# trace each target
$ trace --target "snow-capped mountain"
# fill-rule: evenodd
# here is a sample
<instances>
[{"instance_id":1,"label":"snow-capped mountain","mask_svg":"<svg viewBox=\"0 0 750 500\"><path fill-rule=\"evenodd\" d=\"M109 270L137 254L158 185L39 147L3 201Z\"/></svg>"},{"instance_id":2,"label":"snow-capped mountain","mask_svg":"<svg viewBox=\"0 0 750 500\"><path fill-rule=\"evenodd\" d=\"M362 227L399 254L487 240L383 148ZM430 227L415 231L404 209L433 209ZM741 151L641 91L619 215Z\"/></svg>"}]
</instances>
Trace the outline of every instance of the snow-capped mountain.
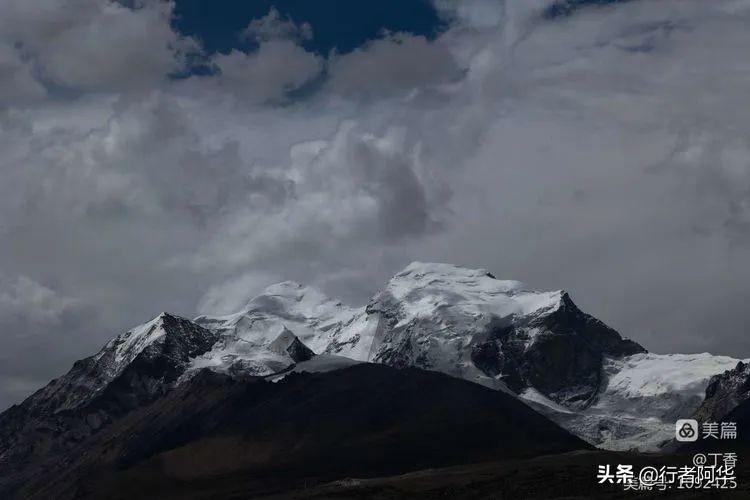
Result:
<instances>
[{"instance_id":1,"label":"snow-capped mountain","mask_svg":"<svg viewBox=\"0 0 750 500\"><path fill-rule=\"evenodd\" d=\"M416 366L439 371L498 388L506 387L517 393L527 388L534 387L554 401L573 407L585 407L601 385L601 368L604 355L619 356L645 351L639 344L621 338L619 334L594 318L581 312L564 291L540 292L528 290L521 282L499 280L484 270L472 270L444 264L414 263L393 278L366 308L370 323L377 323L377 329L368 360L395 366Z\"/></svg>"},{"instance_id":2,"label":"snow-capped mountain","mask_svg":"<svg viewBox=\"0 0 750 500\"><path fill-rule=\"evenodd\" d=\"M201 327L189 320L163 313L154 319L112 339L94 356L78 361L67 374L55 380L29 398L24 404L33 407L35 412L52 414L74 409L92 401L116 380L139 368L154 364L153 379L166 382L173 381L184 371L191 359L205 352L215 344L218 337L216 333Z\"/></svg>"},{"instance_id":3,"label":"snow-capped mountain","mask_svg":"<svg viewBox=\"0 0 750 500\"><path fill-rule=\"evenodd\" d=\"M211 366L223 371L243 357L242 351L257 356L248 346L265 346L283 329L288 329L316 353L336 354L358 360L385 364L396 367L413 366L442 372L498 389L517 392L533 386L553 400L576 407L585 406L600 386L603 355L619 356L645 351L639 344L624 339L598 320L581 312L564 291L540 292L528 290L520 282L499 280L484 270L474 270L443 264L413 263L395 276L365 308L355 309L329 299L317 290L290 282L274 285L252 300L243 311L226 317L199 316L197 323L222 335L222 340L215 349L194 362L197 367Z\"/></svg>"},{"instance_id":4,"label":"snow-capped mountain","mask_svg":"<svg viewBox=\"0 0 750 500\"><path fill-rule=\"evenodd\" d=\"M593 444L610 449L656 449L672 436L674 420L691 416L700 406L711 378L737 366L738 359L708 355L655 355L580 310L565 291L537 292L516 281L499 280L486 271L441 264L414 263L393 277L365 307L355 308L330 299L316 289L289 282L272 285L236 313L226 316L201 316L192 321L164 314L110 341L99 354L75 364L71 371L0 417L0 461L16 433L31 421L58 428L66 411L85 407L88 413L78 432L93 433L115 414L159 396L205 369L237 377L262 376L278 381L285 373L300 371L328 371L364 361L400 368L411 366L444 373L515 395L570 431Z\"/></svg>"},{"instance_id":5,"label":"snow-capped mountain","mask_svg":"<svg viewBox=\"0 0 750 500\"><path fill-rule=\"evenodd\" d=\"M68 373L50 383L23 402L0 414L0 463L21 463L32 456L52 450L68 448L135 408L159 398L171 389L195 357L209 350L217 342L218 334L203 328L189 320L163 313L152 320L118 336L106 344L100 352L93 356L76 362Z\"/></svg>"}]
</instances>

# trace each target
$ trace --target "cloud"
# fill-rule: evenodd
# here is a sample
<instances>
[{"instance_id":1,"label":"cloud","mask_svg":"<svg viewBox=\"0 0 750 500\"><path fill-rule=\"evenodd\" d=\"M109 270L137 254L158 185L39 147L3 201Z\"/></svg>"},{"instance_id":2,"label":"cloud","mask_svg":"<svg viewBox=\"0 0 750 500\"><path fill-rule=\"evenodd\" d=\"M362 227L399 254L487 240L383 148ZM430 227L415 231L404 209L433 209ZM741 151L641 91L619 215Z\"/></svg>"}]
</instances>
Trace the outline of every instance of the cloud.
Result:
<instances>
[{"instance_id":1,"label":"cloud","mask_svg":"<svg viewBox=\"0 0 750 500\"><path fill-rule=\"evenodd\" d=\"M19 401L50 379L50 368L59 371L64 369L63 362L68 365L70 354L76 350L68 348L70 343L79 343L83 317L93 317L85 307L73 298L45 285L26 275L13 275L1 274L0 279L0 340L2 346L0 353L0 409ZM70 327L79 328L78 332L67 332Z\"/></svg>"},{"instance_id":2,"label":"cloud","mask_svg":"<svg viewBox=\"0 0 750 500\"><path fill-rule=\"evenodd\" d=\"M228 54L218 54L212 59L220 72L219 85L243 99L252 103L259 103L282 100L290 92L298 89L318 76L324 67L320 57L305 50L291 40L270 40L260 44L257 51L250 53L234 50Z\"/></svg>"},{"instance_id":3,"label":"cloud","mask_svg":"<svg viewBox=\"0 0 750 500\"><path fill-rule=\"evenodd\" d=\"M312 30L309 24L296 25L292 20L283 19L275 8L271 8L265 17L252 21L239 37L255 42L255 47L251 50L233 49L227 53L216 53L210 59L210 64L217 70L208 77L193 77L185 86L193 92L203 92L209 90L220 95L228 93L246 105L275 104L286 102L289 94L320 78L326 63L321 57L304 49L300 43L312 39Z\"/></svg>"},{"instance_id":4,"label":"cloud","mask_svg":"<svg viewBox=\"0 0 750 500\"><path fill-rule=\"evenodd\" d=\"M281 276L272 274L251 272L230 279L223 283L210 287L198 303L197 312L201 314L218 315L231 314L241 310L254 297L264 290L268 286L283 281Z\"/></svg>"},{"instance_id":5,"label":"cloud","mask_svg":"<svg viewBox=\"0 0 750 500\"><path fill-rule=\"evenodd\" d=\"M26 397L41 387L49 381L43 378L37 379L20 377L8 375L0 375L0 408L6 408L21 401Z\"/></svg>"},{"instance_id":6,"label":"cloud","mask_svg":"<svg viewBox=\"0 0 750 500\"><path fill-rule=\"evenodd\" d=\"M20 55L10 45L0 42L0 109L11 103L26 102L32 102L44 98L46 94L45 88L38 82L33 74L33 70L31 66L28 62L21 59Z\"/></svg>"},{"instance_id":7,"label":"cloud","mask_svg":"<svg viewBox=\"0 0 750 500\"><path fill-rule=\"evenodd\" d=\"M61 322L61 316L74 306L74 302L68 298L62 297L52 290L38 283L26 276L20 276L13 279L0 280L0 317L4 322L11 318L21 318L33 324L54 324Z\"/></svg>"},{"instance_id":8,"label":"cloud","mask_svg":"<svg viewBox=\"0 0 750 500\"><path fill-rule=\"evenodd\" d=\"M0 128L0 269L7 270L1 291L0 378L36 381L52 377L115 334L166 309L185 316L236 309L269 280L290 279L319 286L347 302L362 303L393 273L411 260L438 260L491 269L494 274L545 288L567 288L581 306L656 351L711 351L750 356L744 313L750 275L747 247L750 242L750 112L746 106L749 3L726 0L639 1L599 8L579 8L568 17L544 17L545 2L440 2L452 26L433 41L405 34L388 34L350 53L321 58L301 47L306 30L272 13L249 30L259 43L256 50L215 55L216 74L173 80L166 78L193 44L171 31L169 2L144 2L136 9L87 0L49 1L47 10L13 0L0 0L5 14L0 22Z\"/></svg>"},{"instance_id":9,"label":"cloud","mask_svg":"<svg viewBox=\"0 0 750 500\"><path fill-rule=\"evenodd\" d=\"M742 26L748 15L747 2L635 2L607 9L580 9L571 17L554 20L534 20L523 37L509 37L501 30L474 55L469 76L481 85L480 98L499 106L477 154L463 165L473 175L457 179L454 189L456 225L426 249L437 247L436 258L457 257L536 284L569 288L583 306L656 351L705 350L747 353L748 343L731 332L742 330L739 310L731 312L747 278L742 253L750 170L747 128L750 115L739 103L748 75L741 48L748 41ZM480 233L482 244L465 244Z\"/></svg>"},{"instance_id":10,"label":"cloud","mask_svg":"<svg viewBox=\"0 0 750 500\"><path fill-rule=\"evenodd\" d=\"M313 39L313 30L309 23L296 24L291 20L283 19L277 9L272 7L266 16L252 21L244 31L243 36L249 39L259 42L266 42L278 39L303 41Z\"/></svg>"},{"instance_id":11,"label":"cloud","mask_svg":"<svg viewBox=\"0 0 750 500\"><path fill-rule=\"evenodd\" d=\"M276 270L284 261L286 269L301 265L306 267L310 264L299 260L305 255L323 260L343 258L343 247L348 253L367 252L368 247L399 242L437 229L439 221L435 219L432 203L441 202L446 194L439 186L431 186L423 180L430 175L429 167L423 164L418 144L410 144L403 129L391 127L381 136L362 131L356 122L343 122L332 139L299 143L291 146L289 164L267 168L269 182L274 182L280 189L275 200L267 197L275 191L269 189L252 194L243 206L216 223L210 244L198 252L192 264L201 268L239 268L271 264ZM325 267L333 269L333 261ZM440 192L429 192L433 187Z\"/></svg>"},{"instance_id":12,"label":"cloud","mask_svg":"<svg viewBox=\"0 0 750 500\"><path fill-rule=\"evenodd\" d=\"M180 36L171 29L169 22L174 6L172 2L149 0L137 2L136 8L129 8L117 2L92 0L47 0L43 7L23 0L1 0L0 5L4 14L0 20L0 40L16 48L24 58L34 64L41 80L50 84L82 90L97 90L142 88L164 79L170 74L184 68L184 55L198 49L196 43Z\"/></svg>"},{"instance_id":13,"label":"cloud","mask_svg":"<svg viewBox=\"0 0 750 500\"><path fill-rule=\"evenodd\" d=\"M449 49L441 43L430 42L425 37L396 33L370 43L363 47L342 56L334 56L329 65L330 79L328 83L328 90L349 96L385 96L400 92L405 92L447 82L460 77L460 71Z\"/></svg>"},{"instance_id":14,"label":"cloud","mask_svg":"<svg viewBox=\"0 0 750 500\"><path fill-rule=\"evenodd\" d=\"M508 2L489 0L433 0L433 3L442 15L449 18L454 24L458 21L474 28L486 28L495 27L501 24L505 13L505 7Z\"/></svg>"}]
</instances>

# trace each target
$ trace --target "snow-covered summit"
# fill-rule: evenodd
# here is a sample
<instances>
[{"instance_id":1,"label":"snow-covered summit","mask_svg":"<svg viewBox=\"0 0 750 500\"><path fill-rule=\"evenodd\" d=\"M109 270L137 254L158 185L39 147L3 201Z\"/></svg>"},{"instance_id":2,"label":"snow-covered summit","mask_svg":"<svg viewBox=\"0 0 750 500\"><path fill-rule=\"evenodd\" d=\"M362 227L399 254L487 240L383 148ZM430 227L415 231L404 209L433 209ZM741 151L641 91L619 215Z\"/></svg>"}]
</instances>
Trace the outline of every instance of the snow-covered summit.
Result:
<instances>
[{"instance_id":1,"label":"snow-covered summit","mask_svg":"<svg viewBox=\"0 0 750 500\"><path fill-rule=\"evenodd\" d=\"M175 317L165 312L161 312L157 317L122 334L116 337L106 344L104 348L98 355L99 359L111 351L118 366L127 364L133 360L137 355L150 345L163 339L166 334L165 321L169 321Z\"/></svg>"},{"instance_id":2,"label":"snow-covered summit","mask_svg":"<svg viewBox=\"0 0 750 500\"><path fill-rule=\"evenodd\" d=\"M601 358L604 354L620 355L643 351L642 347L621 338L615 331L579 310L565 291L534 291L517 281L496 279L490 272L449 265L415 262L393 277L387 285L367 306L368 315L377 319L377 333L369 360L399 366L413 365L439 371L497 388L508 387L515 392L531 385L558 402L583 404L592 397L600 383Z\"/></svg>"},{"instance_id":3,"label":"snow-covered summit","mask_svg":"<svg viewBox=\"0 0 750 500\"><path fill-rule=\"evenodd\" d=\"M261 293L249 301L246 307L236 313L224 316L215 316L203 315L195 319L196 323L218 332L223 336L235 337L244 341L265 346L280 334L280 328L287 328L306 345L317 353L322 352L328 346L321 333L337 327L352 320L358 311L329 298L318 289L288 281L269 286Z\"/></svg>"},{"instance_id":4,"label":"snow-covered summit","mask_svg":"<svg viewBox=\"0 0 750 500\"><path fill-rule=\"evenodd\" d=\"M411 317L430 316L449 308L460 309L462 313L474 317L486 314L497 316L524 316L560 307L564 291L541 292L530 290L522 282L511 280L500 280L484 269L470 269L448 264L413 262L390 280L378 300L394 300L404 305L404 312Z\"/></svg>"},{"instance_id":5,"label":"snow-covered summit","mask_svg":"<svg viewBox=\"0 0 750 500\"><path fill-rule=\"evenodd\" d=\"M304 285L291 281L287 281L269 286L260 294L252 299L244 310L245 314L256 311L271 314L297 321L302 321L312 319L320 319L335 313L342 308L342 304L327 297L323 292L316 288Z\"/></svg>"},{"instance_id":6,"label":"snow-covered summit","mask_svg":"<svg viewBox=\"0 0 750 500\"><path fill-rule=\"evenodd\" d=\"M525 285L519 281L513 280L502 280L498 279L486 269L472 269L446 263L432 263L413 261L400 272L394 275L387 286L391 291L395 289L398 283L406 284L411 283L415 286L424 286L428 284L441 284L452 287L462 283L472 288L484 288L490 290L500 290L503 294L525 289Z\"/></svg>"},{"instance_id":7,"label":"snow-covered summit","mask_svg":"<svg viewBox=\"0 0 750 500\"><path fill-rule=\"evenodd\" d=\"M248 374L263 376L287 369L296 363L309 359L309 355L322 353L328 348L331 337L353 322L356 316L363 312L331 299L318 289L291 281L287 281L269 286L257 296L251 299L243 309L233 314L222 316L203 315L195 319L196 323L217 333L220 338L212 350L193 361L189 371L207 368L222 372L243 371Z\"/></svg>"}]
</instances>

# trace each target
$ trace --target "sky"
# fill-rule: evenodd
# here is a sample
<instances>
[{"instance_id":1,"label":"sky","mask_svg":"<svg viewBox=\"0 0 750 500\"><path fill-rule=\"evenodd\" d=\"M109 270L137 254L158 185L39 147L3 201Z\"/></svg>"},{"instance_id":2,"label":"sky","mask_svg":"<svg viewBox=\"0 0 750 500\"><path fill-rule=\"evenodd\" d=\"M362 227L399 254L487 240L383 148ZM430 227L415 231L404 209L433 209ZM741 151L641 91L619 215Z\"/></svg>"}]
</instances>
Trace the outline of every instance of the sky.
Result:
<instances>
[{"instance_id":1,"label":"sky","mask_svg":"<svg viewBox=\"0 0 750 500\"><path fill-rule=\"evenodd\" d=\"M96 352L108 339L165 311L189 317L233 312L269 284L289 279L313 285L349 304L362 305L393 275L413 260L446 262L487 269L500 278L521 280L534 289L566 289L580 307L655 352L705 352L750 358L746 311L750 288L750 63L749 0L460 0L400 0L357 3L331 0L224 2L140 0L0 0L0 409L18 401L68 369L73 361Z\"/></svg>"}]
</instances>

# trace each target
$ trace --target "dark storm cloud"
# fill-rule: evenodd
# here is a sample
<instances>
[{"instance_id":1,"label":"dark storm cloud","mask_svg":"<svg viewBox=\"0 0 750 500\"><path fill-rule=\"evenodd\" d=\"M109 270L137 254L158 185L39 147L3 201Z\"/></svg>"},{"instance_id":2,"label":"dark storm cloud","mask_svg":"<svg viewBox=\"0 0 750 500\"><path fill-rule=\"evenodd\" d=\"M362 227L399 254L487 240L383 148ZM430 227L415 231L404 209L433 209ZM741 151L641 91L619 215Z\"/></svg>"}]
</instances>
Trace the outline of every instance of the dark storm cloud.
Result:
<instances>
[{"instance_id":1,"label":"dark storm cloud","mask_svg":"<svg viewBox=\"0 0 750 500\"><path fill-rule=\"evenodd\" d=\"M451 29L429 33L398 26L334 55L308 45L332 35L313 18L266 10L230 29L233 40L243 31L255 42L216 53L178 30L172 2L143 1L136 10L89 0L55 0L46 11L17 0L0 0L0 96L0 407L66 369L74 359L96 350L106 339L165 310L188 316L201 312L232 312L263 286L286 278L317 285L348 302L364 302L384 280L412 260L437 260L490 269L498 276L523 280L538 288L567 288L583 308L656 351L711 351L739 356L750 355L745 328L745 300L749 293L750 155L747 48L747 1L645 0L548 19L543 15L551 1L435 0L436 7ZM218 71L169 79L196 51Z\"/></svg>"}]
</instances>

